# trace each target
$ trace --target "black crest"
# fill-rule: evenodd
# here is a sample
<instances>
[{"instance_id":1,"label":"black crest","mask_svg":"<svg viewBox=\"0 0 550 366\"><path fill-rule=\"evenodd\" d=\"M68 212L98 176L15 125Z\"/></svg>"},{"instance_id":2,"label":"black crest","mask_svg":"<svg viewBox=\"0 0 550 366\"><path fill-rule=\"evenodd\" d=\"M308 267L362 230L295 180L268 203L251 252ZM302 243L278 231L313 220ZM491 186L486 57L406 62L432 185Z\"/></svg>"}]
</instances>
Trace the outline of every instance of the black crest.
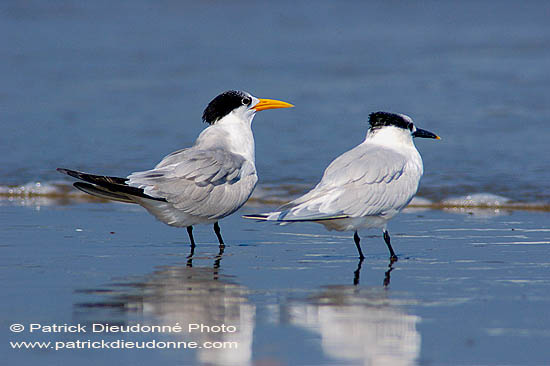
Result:
<instances>
[{"instance_id":1,"label":"black crest","mask_svg":"<svg viewBox=\"0 0 550 366\"><path fill-rule=\"evenodd\" d=\"M372 129L376 129L380 128L384 126L393 126L404 129L412 130L413 124L406 118L401 115L393 113L385 112L374 112L369 115L369 122Z\"/></svg>"},{"instance_id":2,"label":"black crest","mask_svg":"<svg viewBox=\"0 0 550 366\"><path fill-rule=\"evenodd\" d=\"M202 118L204 122L212 124L225 116L238 107L244 105L249 105L252 101L248 95L240 91L230 90L219 95L212 100L204 110Z\"/></svg>"}]
</instances>

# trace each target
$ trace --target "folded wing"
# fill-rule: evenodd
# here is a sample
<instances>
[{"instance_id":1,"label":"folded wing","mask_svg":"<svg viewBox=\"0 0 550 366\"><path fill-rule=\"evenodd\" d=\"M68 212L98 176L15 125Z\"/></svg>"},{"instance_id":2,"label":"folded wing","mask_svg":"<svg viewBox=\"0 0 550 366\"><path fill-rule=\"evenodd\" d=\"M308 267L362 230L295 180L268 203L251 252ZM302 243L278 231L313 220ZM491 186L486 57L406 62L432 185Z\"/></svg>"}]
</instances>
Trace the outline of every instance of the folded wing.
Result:
<instances>
[{"instance_id":1,"label":"folded wing","mask_svg":"<svg viewBox=\"0 0 550 366\"><path fill-rule=\"evenodd\" d=\"M206 217L212 219L224 217L235 211L243 205L251 194L257 182L256 171L253 164L240 155L229 152L224 149L213 149L203 150L191 148L177 151L167 156L152 170L134 173L128 176L128 185L142 190L147 195L159 199L163 199L172 204L174 208L181 210L191 215Z\"/></svg>"},{"instance_id":2,"label":"folded wing","mask_svg":"<svg viewBox=\"0 0 550 366\"><path fill-rule=\"evenodd\" d=\"M394 215L407 205L415 194L418 188L418 181L422 173L422 167L414 164L414 162L394 150L377 147L372 148L364 145L360 145L334 160L325 171L321 182L313 189L301 197L280 208L281 212L278 216L278 220L294 221L331 219L337 217L360 217L376 215Z\"/></svg>"}]
</instances>

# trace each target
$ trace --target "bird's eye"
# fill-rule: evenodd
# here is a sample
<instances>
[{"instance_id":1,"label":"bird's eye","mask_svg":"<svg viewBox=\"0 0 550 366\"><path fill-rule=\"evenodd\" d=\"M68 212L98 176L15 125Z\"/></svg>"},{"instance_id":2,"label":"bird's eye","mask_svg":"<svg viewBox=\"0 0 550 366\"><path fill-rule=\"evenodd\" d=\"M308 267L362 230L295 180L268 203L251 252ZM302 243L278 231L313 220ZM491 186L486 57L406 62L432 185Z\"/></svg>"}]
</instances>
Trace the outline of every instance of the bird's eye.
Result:
<instances>
[{"instance_id":1,"label":"bird's eye","mask_svg":"<svg viewBox=\"0 0 550 366\"><path fill-rule=\"evenodd\" d=\"M252 102L251 98L247 97L243 97L245 98L242 98L242 105L246 105L246 106L250 105L251 101Z\"/></svg>"},{"instance_id":2,"label":"bird's eye","mask_svg":"<svg viewBox=\"0 0 550 366\"><path fill-rule=\"evenodd\" d=\"M409 123L408 126L408 128L412 133L414 129L414 125L413 123Z\"/></svg>"}]
</instances>

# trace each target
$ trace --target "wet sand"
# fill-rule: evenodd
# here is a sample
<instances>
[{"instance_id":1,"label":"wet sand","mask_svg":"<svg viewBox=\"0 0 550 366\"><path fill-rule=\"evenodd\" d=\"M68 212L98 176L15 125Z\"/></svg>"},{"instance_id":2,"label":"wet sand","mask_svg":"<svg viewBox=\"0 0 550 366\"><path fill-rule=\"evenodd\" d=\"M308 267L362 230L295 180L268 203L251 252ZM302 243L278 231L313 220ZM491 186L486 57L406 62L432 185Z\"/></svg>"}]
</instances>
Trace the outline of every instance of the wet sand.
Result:
<instances>
[{"instance_id":1,"label":"wet sand","mask_svg":"<svg viewBox=\"0 0 550 366\"><path fill-rule=\"evenodd\" d=\"M160 361L188 365L288 365L305 364L328 365L498 365L543 365L550 357L550 319L545 315L550 304L549 212L488 210L456 212L417 208L400 214L388 226L399 261L390 267L387 250L378 231L366 231L361 236L366 259L360 264L350 234L329 232L314 224L280 226L243 220L240 215L270 208L251 204L220 223L227 246L220 257L212 228L198 225L194 231L198 246L192 261L188 260L189 249L185 230L167 227L151 218L138 206L108 203L80 203L71 205L35 206L6 205L2 209L2 317L5 361L20 364L92 364L118 362L142 365ZM236 342L238 349L112 349L12 350L8 341L74 342L79 341L174 342ZM144 331L125 333L59 333L28 332L29 324L102 325L181 326L186 331L153 333ZM190 324L235 326L236 332L187 332ZM20 333L10 332L9 326L17 322L28 328Z\"/></svg>"},{"instance_id":2,"label":"wet sand","mask_svg":"<svg viewBox=\"0 0 550 366\"><path fill-rule=\"evenodd\" d=\"M550 54L549 2L486 1L470 2L348 2L345 7L333 1L301 2L61 1L53 3L41 1L4 1L0 6L0 26L5 36L0 60L2 80L2 140L0 144L0 221L1 340L5 364L30 365L167 364L198 365L548 365L550 281L550 173L548 156L548 61ZM256 95L293 102L296 108L258 115L254 122L259 186L252 201L237 214L220 222L227 247L221 257L211 227L194 228L198 247L190 263L187 233L156 222L142 208L95 201L79 193L54 168L65 167L100 174L121 176L153 167L164 154L191 145L205 125L200 118L210 98L230 88L244 89ZM389 268L388 252L378 231L361 233L366 260L360 263L350 234L332 233L316 224L281 226L244 221L238 214L264 212L313 186L332 159L363 141L369 112L385 110L409 114L419 126L439 134L441 142L418 142L425 170L415 207L391 221L389 228L399 261ZM28 332L31 323L47 326L143 326L139 332ZM203 348L168 349L160 347L139 349L139 342L194 342ZM236 332L188 332L193 324L236 326ZM44 349L12 349L10 341L55 342ZM147 327L180 327L180 332L146 332ZM118 342L118 348L92 347L93 342ZM136 342L133 348L120 349L122 342ZM231 342L214 350L211 342Z\"/></svg>"}]
</instances>

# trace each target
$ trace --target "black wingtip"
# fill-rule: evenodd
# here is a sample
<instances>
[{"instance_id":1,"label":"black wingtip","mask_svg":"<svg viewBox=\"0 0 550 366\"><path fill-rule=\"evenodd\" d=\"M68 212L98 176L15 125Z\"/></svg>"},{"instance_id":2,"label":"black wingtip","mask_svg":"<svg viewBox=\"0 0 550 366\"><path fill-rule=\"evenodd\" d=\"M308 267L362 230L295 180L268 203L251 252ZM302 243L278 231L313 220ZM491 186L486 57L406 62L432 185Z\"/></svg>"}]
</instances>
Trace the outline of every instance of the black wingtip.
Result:
<instances>
[{"instance_id":1,"label":"black wingtip","mask_svg":"<svg viewBox=\"0 0 550 366\"><path fill-rule=\"evenodd\" d=\"M92 184L83 182L76 182L72 184L76 188L86 193L103 199L111 200L128 203L137 203L126 195L111 191L107 189L104 189L97 185Z\"/></svg>"},{"instance_id":2,"label":"black wingtip","mask_svg":"<svg viewBox=\"0 0 550 366\"><path fill-rule=\"evenodd\" d=\"M62 168L57 168L56 170L61 173L64 174L68 175L75 178L84 180L82 176L83 173L76 171L68 169Z\"/></svg>"}]
</instances>

